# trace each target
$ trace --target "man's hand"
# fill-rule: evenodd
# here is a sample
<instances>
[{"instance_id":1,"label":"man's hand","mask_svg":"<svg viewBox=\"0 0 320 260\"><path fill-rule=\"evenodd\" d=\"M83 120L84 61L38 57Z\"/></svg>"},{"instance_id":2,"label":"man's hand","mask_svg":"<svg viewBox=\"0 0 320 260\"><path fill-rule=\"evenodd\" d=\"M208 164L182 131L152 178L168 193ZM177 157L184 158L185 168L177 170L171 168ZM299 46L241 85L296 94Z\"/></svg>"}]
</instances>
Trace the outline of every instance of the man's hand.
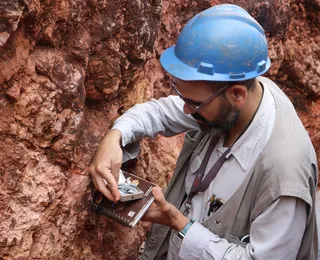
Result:
<instances>
[{"instance_id":1,"label":"man's hand","mask_svg":"<svg viewBox=\"0 0 320 260\"><path fill-rule=\"evenodd\" d=\"M97 150L93 161L90 167L90 173L95 186L100 192L110 200L115 202L120 200L120 194L118 190L118 186L119 172L122 162L123 157L123 153L120 144L121 136L121 132L115 129L108 132L101 142ZM104 181L104 179L108 184L107 186Z\"/></svg>"},{"instance_id":2,"label":"man's hand","mask_svg":"<svg viewBox=\"0 0 320 260\"><path fill-rule=\"evenodd\" d=\"M189 221L175 206L167 202L160 188L155 186L152 191L155 198L156 203L152 204L150 208L143 217L142 220L145 221L162 224L167 226L178 231L182 230Z\"/></svg>"}]
</instances>

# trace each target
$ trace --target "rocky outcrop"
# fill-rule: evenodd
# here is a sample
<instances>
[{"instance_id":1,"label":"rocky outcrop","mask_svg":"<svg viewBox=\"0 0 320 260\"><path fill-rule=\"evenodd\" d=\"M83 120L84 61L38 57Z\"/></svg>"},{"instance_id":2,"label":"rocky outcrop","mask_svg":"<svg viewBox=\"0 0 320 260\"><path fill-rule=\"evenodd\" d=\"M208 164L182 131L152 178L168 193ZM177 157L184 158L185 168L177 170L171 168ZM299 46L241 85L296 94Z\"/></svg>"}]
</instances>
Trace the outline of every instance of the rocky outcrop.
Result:
<instances>
[{"instance_id":1,"label":"rocky outcrop","mask_svg":"<svg viewBox=\"0 0 320 260\"><path fill-rule=\"evenodd\" d=\"M224 1L155 0L151 1L139 0L128 1L102 0L3 0L0 6L0 140L2 146L0 154L0 259L134 259L149 227L146 222L133 229L128 229L90 212L90 203L93 186L87 170L99 142L115 119L131 106L149 99L170 94L169 79L159 66L159 56L164 49L173 44L183 25L194 15L204 9ZM290 1L252 1L237 0L231 2L246 8L264 27L269 38L272 67L268 75L290 96L320 155L320 135L319 118L320 38L318 28L320 3L316 0L307 0L297 3ZM126 166L132 171L165 187L170 179L183 137L167 139L160 137L155 140L142 141L139 159Z\"/></svg>"}]
</instances>

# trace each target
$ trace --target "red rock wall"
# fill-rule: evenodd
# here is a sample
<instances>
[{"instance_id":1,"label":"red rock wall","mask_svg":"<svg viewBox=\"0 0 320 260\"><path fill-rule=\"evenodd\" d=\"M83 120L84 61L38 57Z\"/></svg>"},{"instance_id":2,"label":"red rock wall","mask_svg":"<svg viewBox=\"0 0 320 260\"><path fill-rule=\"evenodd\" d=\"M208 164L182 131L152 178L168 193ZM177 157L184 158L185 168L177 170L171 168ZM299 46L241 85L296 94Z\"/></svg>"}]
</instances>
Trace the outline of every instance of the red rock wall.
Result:
<instances>
[{"instance_id":1,"label":"red rock wall","mask_svg":"<svg viewBox=\"0 0 320 260\"><path fill-rule=\"evenodd\" d=\"M124 228L90 212L90 200L93 187L87 170L99 141L107 131L110 124L125 110L134 104L170 93L168 76L163 73L158 61L159 56L164 49L173 44L181 28L194 15L205 8L225 1L157 0L134 0L130 1L114 0L1 0L0 12L0 143L0 259L134 259L140 244L144 239L148 224L142 224L133 229ZM270 54L273 64L269 74L291 98L314 143L316 150L320 154L319 100L320 58L319 14L320 4L318 0L284 1L252 1L236 0L227 2L242 6L255 16L266 30L270 44ZM144 141L139 159L127 166L132 171L165 187L172 173L181 144L181 137L166 139L160 137L155 141Z\"/></svg>"}]
</instances>

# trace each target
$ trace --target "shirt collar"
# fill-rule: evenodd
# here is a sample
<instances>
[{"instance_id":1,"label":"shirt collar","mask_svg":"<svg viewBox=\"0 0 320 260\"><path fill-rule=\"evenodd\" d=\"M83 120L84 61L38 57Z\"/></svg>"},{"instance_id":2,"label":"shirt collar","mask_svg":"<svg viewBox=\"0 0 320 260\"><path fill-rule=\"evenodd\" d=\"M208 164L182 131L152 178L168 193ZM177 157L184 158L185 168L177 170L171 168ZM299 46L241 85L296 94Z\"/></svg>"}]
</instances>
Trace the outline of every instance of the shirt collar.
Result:
<instances>
[{"instance_id":1,"label":"shirt collar","mask_svg":"<svg viewBox=\"0 0 320 260\"><path fill-rule=\"evenodd\" d=\"M255 116L253 120L248 128L236 142L233 146L230 153L227 156L228 159L232 154L241 166L244 171L246 171L248 167L255 148L267 124L270 115L272 111L272 105L274 102L272 95L267 87L264 87L263 97L262 98L261 103ZM217 144L217 151L224 152L227 148L222 146L225 138L225 136L221 136Z\"/></svg>"}]
</instances>

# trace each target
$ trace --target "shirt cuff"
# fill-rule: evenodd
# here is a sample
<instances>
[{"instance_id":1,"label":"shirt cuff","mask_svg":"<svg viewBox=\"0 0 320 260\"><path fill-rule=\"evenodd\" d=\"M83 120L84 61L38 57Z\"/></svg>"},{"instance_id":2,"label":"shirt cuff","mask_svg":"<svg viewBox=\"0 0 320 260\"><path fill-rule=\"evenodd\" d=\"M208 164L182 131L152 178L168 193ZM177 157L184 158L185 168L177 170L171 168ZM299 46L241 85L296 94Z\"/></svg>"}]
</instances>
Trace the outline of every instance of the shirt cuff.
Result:
<instances>
[{"instance_id":1,"label":"shirt cuff","mask_svg":"<svg viewBox=\"0 0 320 260\"><path fill-rule=\"evenodd\" d=\"M203 252L207 246L210 241L211 240L215 237L220 238L217 236L202 225L200 223L196 222L189 228L189 229L184 238L182 242L181 247L179 253L179 258L182 259L201 259Z\"/></svg>"},{"instance_id":2,"label":"shirt cuff","mask_svg":"<svg viewBox=\"0 0 320 260\"><path fill-rule=\"evenodd\" d=\"M116 121L111 129L111 130L116 129L120 131L122 135L122 139L121 141L123 153L123 163L129 160L136 158L139 152L140 147L138 143L134 142L134 135L131 130L131 127L129 123L123 120L119 121Z\"/></svg>"},{"instance_id":3,"label":"shirt cuff","mask_svg":"<svg viewBox=\"0 0 320 260\"><path fill-rule=\"evenodd\" d=\"M182 241L179 254L179 259L201 259L205 256L211 255L212 252L214 252L214 259L224 259L225 254L229 250L232 245L226 239L222 239L218 236L197 222L195 222L189 229L186 235Z\"/></svg>"},{"instance_id":4,"label":"shirt cuff","mask_svg":"<svg viewBox=\"0 0 320 260\"><path fill-rule=\"evenodd\" d=\"M111 130L116 129L120 131L122 135L122 141L121 139L122 145L122 147L124 147L128 144L131 143L133 137L133 133L132 133L130 124L127 122L123 120L117 120L114 124Z\"/></svg>"}]
</instances>

